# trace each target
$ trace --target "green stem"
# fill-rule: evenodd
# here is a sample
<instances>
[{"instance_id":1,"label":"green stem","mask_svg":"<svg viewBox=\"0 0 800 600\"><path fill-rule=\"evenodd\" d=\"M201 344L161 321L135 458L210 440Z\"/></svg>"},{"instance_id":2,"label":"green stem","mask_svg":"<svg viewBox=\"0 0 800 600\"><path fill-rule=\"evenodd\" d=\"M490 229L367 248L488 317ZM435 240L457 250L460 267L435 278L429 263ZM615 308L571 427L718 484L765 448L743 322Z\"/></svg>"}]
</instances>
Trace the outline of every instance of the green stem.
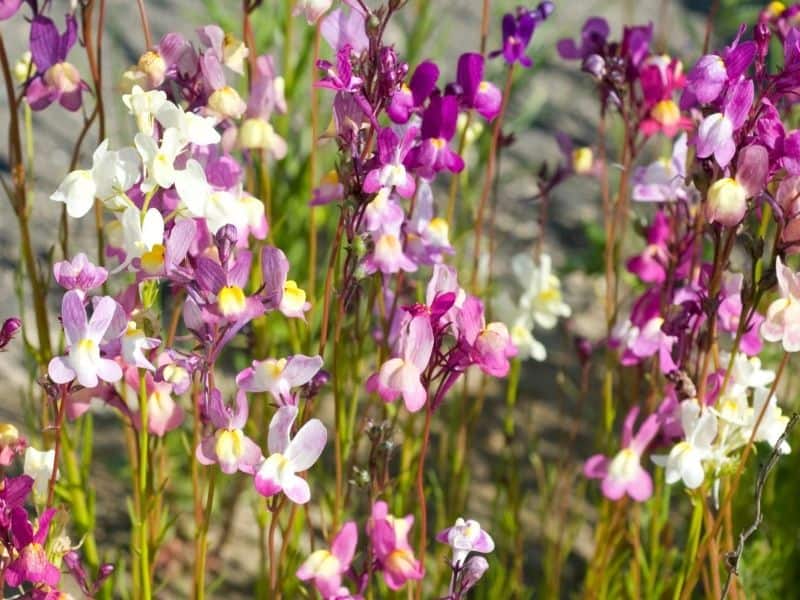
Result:
<instances>
[{"instance_id":1,"label":"green stem","mask_svg":"<svg viewBox=\"0 0 800 600\"><path fill-rule=\"evenodd\" d=\"M196 600L203 600L205 597L205 582L207 547L207 537L213 506L216 478L216 470L212 469L207 490L206 502L204 512L204 516L201 528L198 532L197 549L198 547L197 567L195 587L195 596Z\"/></svg>"},{"instance_id":2,"label":"green stem","mask_svg":"<svg viewBox=\"0 0 800 600\"><path fill-rule=\"evenodd\" d=\"M138 485L140 501L139 505L140 511L138 518L141 569L142 587L142 597L147 600L152 598L148 518L149 507L148 480L149 447L148 412L148 398L146 384L146 372L143 368L140 372L139 385L139 405L140 415L138 477Z\"/></svg>"}]
</instances>

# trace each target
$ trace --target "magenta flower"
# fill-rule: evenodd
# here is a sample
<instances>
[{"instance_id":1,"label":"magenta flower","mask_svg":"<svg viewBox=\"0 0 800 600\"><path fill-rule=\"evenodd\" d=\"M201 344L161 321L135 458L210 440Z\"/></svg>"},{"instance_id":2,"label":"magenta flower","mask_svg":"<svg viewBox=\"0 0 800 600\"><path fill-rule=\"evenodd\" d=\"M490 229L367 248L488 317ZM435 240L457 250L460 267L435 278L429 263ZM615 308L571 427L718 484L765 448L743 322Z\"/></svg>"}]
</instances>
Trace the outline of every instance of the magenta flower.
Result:
<instances>
[{"instance_id":1,"label":"magenta flower","mask_svg":"<svg viewBox=\"0 0 800 600\"><path fill-rule=\"evenodd\" d=\"M418 266L405 252L401 238L401 222L386 224L374 235L375 241L373 251L363 260L363 266L366 273L371 274L379 271L385 274L392 274L400 271L413 272L417 270Z\"/></svg>"},{"instance_id":2,"label":"magenta flower","mask_svg":"<svg viewBox=\"0 0 800 600\"><path fill-rule=\"evenodd\" d=\"M46 542L51 521L57 510L50 508L41 515L35 532L24 509L19 508L11 512L11 530L13 543L18 554L6 568L4 573L6 585L15 588L26 582L36 585L58 586L60 578L60 570L48 559L44 546Z\"/></svg>"},{"instance_id":3,"label":"magenta flower","mask_svg":"<svg viewBox=\"0 0 800 600\"><path fill-rule=\"evenodd\" d=\"M240 372L236 378L237 385L243 390L249 392L269 392L279 405L297 405L297 397L290 391L294 388L304 385L313 379L322 366L324 360L319 356L307 356L299 354L287 358L277 359L267 359L263 361L253 361L251 366Z\"/></svg>"},{"instance_id":4,"label":"magenta flower","mask_svg":"<svg viewBox=\"0 0 800 600\"><path fill-rule=\"evenodd\" d=\"M0 21L9 19L15 15L19 9L22 4L22 0L0 0Z\"/></svg>"},{"instance_id":5,"label":"magenta flower","mask_svg":"<svg viewBox=\"0 0 800 600\"><path fill-rule=\"evenodd\" d=\"M268 447L270 454L261 464L255 473L254 482L256 491L263 496L269 497L282 492L293 502L300 504L306 504L310 498L310 489L308 483L298 473L308 470L320 457L327 441L327 431L319 419L310 419L298 430L294 437L290 439L290 431L298 413L297 406L282 406L276 411L269 425Z\"/></svg>"},{"instance_id":6,"label":"magenta flower","mask_svg":"<svg viewBox=\"0 0 800 600\"><path fill-rule=\"evenodd\" d=\"M718 322L721 330L735 336L739 327L743 309L741 296L743 283L743 276L740 272L736 274L726 274L720 295L721 301L718 308ZM740 341L740 350L749 356L760 354L763 344L759 331L764 318L759 312L754 312Z\"/></svg>"},{"instance_id":7,"label":"magenta flower","mask_svg":"<svg viewBox=\"0 0 800 600\"><path fill-rule=\"evenodd\" d=\"M658 211L655 215L653 222L647 229L646 234L648 245L642 253L629 259L626 264L627 270L636 275L645 283L661 283L665 281L669 264L669 251L668 244L672 236L669 221L664 211Z\"/></svg>"},{"instance_id":8,"label":"magenta flower","mask_svg":"<svg viewBox=\"0 0 800 600\"><path fill-rule=\"evenodd\" d=\"M105 268L94 265L84 253L79 253L70 261L62 261L58 262L53 265L53 271L56 282L63 288L67 290L79 290L85 293L90 290L99 287L105 282L108 276L108 272Z\"/></svg>"},{"instance_id":9,"label":"magenta flower","mask_svg":"<svg viewBox=\"0 0 800 600\"><path fill-rule=\"evenodd\" d=\"M5 320L0 328L0 351L4 349L11 341L22 326L21 320L17 317L10 317Z\"/></svg>"},{"instance_id":10,"label":"magenta flower","mask_svg":"<svg viewBox=\"0 0 800 600\"><path fill-rule=\"evenodd\" d=\"M714 54L702 56L687 75L687 83L684 96L681 100L681 106L686 108L692 105L696 101L702 104L708 104L713 102L721 96L729 84L738 82L753 62L757 49L755 41L747 41L740 44L739 40L744 31L743 25L737 36L731 45L725 49L722 56Z\"/></svg>"},{"instance_id":11,"label":"magenta flower","mask_svg":"<svg viewBox=\"0 0 800 600\"><path fill-rule=\"evenodd\" d=\"M477 53L465 53L459 57L457 72L458 99L462 107L469 109L475 109L478 113L489 121L493 120L500 112L502 101L502 95L499 89L493 84L483 79L484 69L484 59L482 55Z\"/></svg>"},{"instance_id":12,"label":"magenta flower","mask_svg":"<svg viewBox=\"0 0 800 600\"><path fill-rule=\"evenodd\" d=\"M101 344L111 326L119 305L110 297L102 297L96 304L91 317L87 323L86 313L80 291L70 290L63 296L61 317L66 336L67 352L65 356L54 357L49 363L48 374L56 384L65 384L77 379L81 386L92 388L98 384L98 379L111 383L118 381L122 376L122 370L115 361L101 356Z\"/></svg>"},{"instance_id":13,"label":"magenta flower","mask_svg":"<svg viewBox=\"0 0 800 600\"><path fill-rule=\"evenodd\" d=\"M351 50L349 46L345 46L337 52L337 61L335 65L329 61L320 59L317 63L318 68L322 69L325 74L317 83L316 86L342 92L356 92L360 90L363 82L360 77L353 75L351 61L350 63Z\"/></svg>"},{"instance_id":14,"label":"magenta flower","mask_svg":"<svg viewBox=\"0 0 800 600\"><path fill-rule=\"evenodd\" d=\"M373 505L371 517L367 525L367 534L371 541L372 552L387 585L391 590L400 590L408 580L422 580L424 569L420 563L414 556L413 551L408 541L408 534L414 521L413 515L408 515L403 518L397 518L388 514L388 505L383 501L378 501Z\"/></svg>"},{"instance_id":15,"label":"magenta flower","mask_svg":"<svg viewBox=\"0 0 800 600\"><path fill-rule=\"evenodd\" d=\"M450 148L449 143L455 135L458 115L458 100L453 96L440 96L434 95L424 113L421 128L421 143L409 153L406 162L407 166L419 169L419 173L424 177L431 178L440 171L447 170L453 173L460 173L464 167L464 162L461 156Z\"/></svg>"},{"instance_id":16,"label":"magenta flower","mask_svg":"<svg viewBox=\"0 0 800 600\"><path fill-rule=\"evenodd\" d=\"M470 552L491 553L495 547L493 539L475 520L465 520L459 517L454 525L443 530L436 535L436 540L449 545L453 550L453 556L452 565L457 566L463 565Z\"/></svg>"},{"instance_id":17,"label":"magenta flower","mask_svg":"<svg viewBox=\"0 0 800 600\"><path fill-rule=\"evenodd\" d=\"M411 198L414 194L416 187L415 181L412 175L408 173L403 162L417 137L418 131L415 127L408 127L401 141L391 128L383 128L378 136L378 158L380 166L369 171L362 186L364 193L376 193L382 188L394 188L402 198Z\"/></svg>"},{"instance_id":18,"label":"magenta flower","mask_svg":"<svg viewBox=\"0 0 800 600\"><path fill-rule=\"evenodd\" d=\"M650 475L640 464L642 455L659 431L658 415L652 414L642 424L637 433L633 435L633 427L639 412L639 406L634 406L628 413L623 424L621 449L613 459L600 454L594 455L586 461L583 471L587 478L602 479L601 488L604 495L611 500L618 500L626 494L636 501L643 502L652 495L652 480Z\"/></svg>"},{"instance_id":19,"label":"magenta flower","mask_svg":"<svg viewBox=\"0 0 800 600\"><path fill-rule=\"evenodd\" d=\"M262 453L257 444L244 434L243 429L247 421L249 410L245 393L241 390L237 393L235 407L226 406L223 402L221 392L215 389L211 391L208 409L208 417L216 430L213 435L207 436L198 445L194 454L199 462L204 465L218 463L223 473L231 474L239 470L250 474L262 459Z\"/></svg>"},{"instance_id":20,"label":"magenta flower","mask_svg":"<svg viewBox=\"0 0 800 600\"><path fill-rule=\"evenodd\" d=\"M384 363L377 374L372 375L367 382L367 390L378 393L385 402L390 402L402 395L406 407L409 412L415 412L421 409L427 400L427 391L421 380L422 376L430 361L434 340L433 332L428 315L424 314L408 318L402 328L395 350L395 356Z\"/></svg>"},{"instance_id":21,"label":"magenta flower","mask_svg":"<svg viewBox=\"0 0 800 600\"><path fill-rule=\"evenodd\" d=\"M332 541L330 550L323 549L313 552L299 568L295 575L302 581L313 580L314 585L324 599L339 598L342 590L342 575L348 571L354 556L358 538L358 531L355 523L351 521L344 524L339 532Z\"/></svg>"},{"instance_id":22,"label":"magenta flower","mask_svg":"<svg viewBox=\"0 0 800 600\"><path fill-rule=\"evenodd\" d=\"M36 67L36 73L27 85L26 99L33 110L42 110L57 100L67 110L76 111L81 107L82 92L89 87L81 78L76 68L70 63L66 61L67 55L77 40L77 23L73 15L66 15L66 28L63 34L59 34L58 30L52 20L38 14L32 21L30 35L30 46L33 62Z\"/></svg>"},{"instance_id":23,"label":"magenta flower","mask_svg":"<svg viewBox=\"0 0 800 600\"><path fill-rule=\"evenodd\" d=\"M417 66L408 84L403 84L395 91L387 108L387 114L394 123L401 124L407 123L411 115L421 111L424 104L436 89L436 85L439 75L439 67L431 61L424 61Z\"/></svg>"}]
</instances>

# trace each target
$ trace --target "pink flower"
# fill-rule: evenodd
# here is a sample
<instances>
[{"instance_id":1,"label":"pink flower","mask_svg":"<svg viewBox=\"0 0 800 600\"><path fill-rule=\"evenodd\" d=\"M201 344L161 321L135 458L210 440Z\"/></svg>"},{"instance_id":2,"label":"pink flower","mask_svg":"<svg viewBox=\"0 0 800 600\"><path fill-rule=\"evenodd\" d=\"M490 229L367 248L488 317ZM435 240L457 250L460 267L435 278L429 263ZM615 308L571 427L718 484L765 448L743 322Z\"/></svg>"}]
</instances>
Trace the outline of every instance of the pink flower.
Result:
<instances>
[{"instance_id":1,"label":"pink flower","mask_svg":"<svg viewBox=\"0 0 800 600\"><path fill-rule=\"evenodd\" d=\"M298 430L294 438L290 438L290 431L298 413L297 406L283 406L278 409L270 422L268 438L268 448L271 455L263 461L255 474L254 481L255 487L259 494L269 497L282 492L293 502L304 505L310 498L310 489L307 482L296 474L307 470L319 459L327 440L327 431L319 419L311 419Z\"/></svg>"},{"instance_id":2,"label":"pink flower","mask_svg":"<svg viewBox=\"0 0 800 600\"><path fill-rule=\"evenodd\" d=\"M372 514L367 526L367 533L371 540L372 551L388 587L393 590L400 590L408 580L421 580L424 573L423 567L415 557L408 541L408 534L414 520L413 515L408 515L404 518L397 518L388 514L388 505L383 501L378 501L373 505Z\"/></svg>"},{"instance_id":3,"label":"pink flower","mask_svg":"<svg viewBox=\"0 0 800 600\"><path fill-rule=\"evenodd\" d=\"M761 334L766 341L781 342L785 352L795 352L800 350L800 278L787 266L785 266L779 256L776 261L776 272L781 298L774 300L768 308L765 321L761 326Z\"/></svg>"},{"instance_id":4,"label":"pink flower","mask_svg":"<svg viewBox=\"0 0 800 600\"><path fill-rule=\"evenodd\" d=\"M650 475L640 464L642 454L659 431L658 416L653 414L646 419L634 437L633 432L633 425L639 413L639 407L635 406L629 412L623 424L622 439L622 448L612 460L601 454L594 455L586 461L583 471L587 478L602 479L601 488L604 495L611 500L618 500L626 494L636 501L646 501L652 494L652 480Z\"/></svg>"},{"instance_id":5,"label":"pink flower","mask_svg":"<svg viewBox=\"0 0 800 600\"><path fill-rule=\"evenodd\" d=\"M77 289L86 292L103 284L107 280L108 273L105 268L96 266L92 263L84 253L79 253L70 261L61 261L54 264L53 269L54 277L59 285L67 290Z\"/></svg>"},{"instance_id":6,"label":"pink flower","mask_svg":"<svg viewBox=\"0 0 800 600\"><path fill-rule=\"evenodd\" d=\"M377 374L371 376L367 383L367 390L378 393L384 401L389 402L401 395L409 412L416 412L423 407L427 399L427 391L422 383L421 378L430 361L434 340L433 332L428 315L422 314L408 319L402 328L396 347L395 356L384 363Z\"/></svg>"},{"instance_id":7,"label":"pink flower","mask_svg":"<svg viewBox=\"0 0 800 600\"><path fill-rule=\"evenodd\" d=\"M351 521L344 524L342 528L332 541L330 550L323 549L313 552L300 567L296 574L299 579L303 581L313 580L315 586L324 599L340 597L342 586L342 575L347 572L353 559L358 539L358 531L355 523Z\"/></svg>"},{"instance_id":8,"label":"pink flower","mask_svg":"<svg viewBox=\"0 0 800 600\"><path fill-rule=\"evenodd\" d=\"M204 465L219 464L221 470L227 474L232 474L238 470L248 473L252 473L254 468L262 459L262 453L257 444L244 434L243 429L247 421L249 411L245 392L240 390L236 397L236 406L232 408L227 406L223 403L221 393L216 389L211 391L208 412L209 419L216 428L214 434L204 438L196 448L195 455L198 461Z\"/></svg>"},{"instance_id":9,"label":"pink flower","mask_svg":"<svg viewBox=\"0 0 800 600\"><path fill-rule=\"evenodd\" d=\"M497 377L503 377L508 373L510 366L508 358L515 356L517 351L511 340L509 333L505 324L499 322L485 323L483 303L476 297L470 295L465 301L457 317L457 321L462 340L471 359L480 369L489 375Z\"/></svg>"},{"instance_id":10,"label":"pink flower","mask_svg":"<svg viewBox=\"0 0 800 600\"><path fill-rule=\"evenodd\" d=\"M145 383L148 412L148 430L151 434L162 437L168 432L176 428L182 423L184 416L182 408L176 403L173 397L173 387L172 383L161 381L155 382L151 373L145 373ZM130 389L129 394L126 398L129 405L136 408L132 411L132 423L138 431L141 421L139 403L140 399L139 378L139 373L136 368L130 367L125 371L125 379Z\"/></svg>"}]
</instances>

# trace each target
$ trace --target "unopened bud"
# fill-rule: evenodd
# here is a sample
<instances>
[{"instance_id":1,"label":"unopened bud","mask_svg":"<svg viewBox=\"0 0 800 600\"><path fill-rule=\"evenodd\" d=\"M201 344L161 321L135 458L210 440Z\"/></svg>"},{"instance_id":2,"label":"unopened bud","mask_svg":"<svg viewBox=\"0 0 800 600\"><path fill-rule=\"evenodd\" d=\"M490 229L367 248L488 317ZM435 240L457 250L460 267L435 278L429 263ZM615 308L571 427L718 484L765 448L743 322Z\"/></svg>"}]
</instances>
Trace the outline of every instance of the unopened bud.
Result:
<instances>
[{"instance_id":1,"label":"unopened bud","mask_svg":"<svg viewBox=\"0 0 800 600\"><path fill-rule=\"evenodd\" d=\"M471 557L465 562L461 572L460 586L462 594L465 593L474 587L487 571L489 567L488 561L482 556L477 555Z\"/></svg>"},{"instance_id":2,"label":"unopened bud","mask_svg":"<svg viewBox=\"0 0 800 600\"><path fill-rule=\"evenodd\" d=\"M208 99L208 107L215 113L224 118L238 119L246 111L246 105L237 91L233 88L229 86L224 86L214 91Z\"/></svg>"},{"instance_id":3,"label":"unopened bud","mask_svg":"<svg viewBox=\"0 0 800 600\"><path fill-rule=\"evenodd\" d=\"M156 51L150 50L141 55L136 68L146 77L147 89L151 89L159 87L164 81L167 68L166 63L161 55Z\"/></svg>"},{"instance_id":4,"label":"unopened bud","mask_svg":"<svg viewBox=\"0 0 800 600\"><path fill-rule=\"evenodd\" d=\"M735 179L727 177L713 183L708 191L706 210L706 216L709 222L717 222L725 226L730 227L738 225L743 218L747 208L747 190Z\"/></svg>"}]
</instances>

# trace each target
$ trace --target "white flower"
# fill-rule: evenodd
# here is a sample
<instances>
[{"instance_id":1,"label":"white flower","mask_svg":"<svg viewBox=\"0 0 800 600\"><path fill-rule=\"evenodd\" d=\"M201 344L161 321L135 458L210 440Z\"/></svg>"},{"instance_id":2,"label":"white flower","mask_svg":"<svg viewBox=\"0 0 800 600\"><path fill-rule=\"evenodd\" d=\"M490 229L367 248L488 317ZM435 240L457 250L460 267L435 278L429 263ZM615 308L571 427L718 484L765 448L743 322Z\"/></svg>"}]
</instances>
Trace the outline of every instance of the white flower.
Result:
<instances>
[{"instance_id":1,"label":"white flower","mask_svg":"<svg viewBox=\"0 0 800 600\"><path fill-rule=\"evenodd\" d=\"M520 307L524 310L529 311L535 323L546 330L555 327L559 317L569 317L572 309L562 300L560 280L551 272L551 259L549 255L543 253L540 257L538 266L528 254L518 254L512 258L512 268L516 277L524 290L520 300Z\"/></svg>"},{"instance_id":2,"label":"white flower","mask_svg":"<svg viewBox=\"0 0 800 600\"><path fill-rule=\"evenodd\" d=\"M500 320L507 324L512 343L517 347L519 359L523 360L531 358L537 361L545 361L547 354L545 346L533 336L534 323L530 314L522 310L514 304L508 292L504 292L496 301L495 309Z\"/></svg>"},{"instance_id":3,"label":"white flower","mask_svg":"<svg viewBox=\"0 0 800 600\"><path fill-rule=\"evenodd\" d=\"M687 488L694 489L701 485L705 477L703 462L712 456L712 450L711 445L717 435L718 424L716 415L711 410L705 410L700 414L701 408L696 400L684 400L680 406L680 416L685 439L674 446L668 456L662 455L655 455L651 457L655 464L666 467L665 480L669 484L682 480Z\"/></svg>"},{"instance_id":4,"label":"white flower","mask_svg":"<svg viewBox=\"0 0 800 600\"><path fill-rule=\"evenodd\" d=\"M55 457L55 450L41 451L29 446L25 452L23 470L24 474L34 479L34 484L33 489L34 495L37 499L44 500L48 494L49 484L53 472Z\"/></svg>"},{"instance_id":5,"label":"white flower","mask_svg":"<svg viewBox=\"0 0 800 600\"><path fill-rule=\"evenodd\" d=\"M126 265L135 258L139 258L153 251L157 251L163 246L164 226L163 216L157 209L153 208L148 209L143 218L139 210L134 207L128 207L119 218L122 228L122 242L126 255Z\"/></svg>"},{"instance_id":6,"label":"white flower","mask_svg":"<svg viewBox=\"0 0 800 600\"><path fill-rule=\"evenodd\" d=\"M214 191L210 194L201 214L206 220L207 226L212 233L216 233L223 226L229 224L233 224L240 230L249 224L249 212L246 206L241 200L241 189L235 192L220 190Z\"/></svg>"},{"instance_id":7,"label":"white flower","mask_svg":"<svg viewBox=\"0 0 800 600\"><path fill-rule=\"evenodd\" d=\"M774 448L778 440L783 434L789 421L788 417L782 414L781 408L777 406L777 399L774 393L772 394L767 407L763 409L770 391L765 388L759 388L754 391L752 425L753 426L761 413L764 409L764 414L756 432L755 441L766 441ZM790 453L791 449L788 443L784 439L778 449L781 454L786 454Z\"/></svg>"},{"instance_id":8,"label":"white flower","mask_svg":"<svg viewBox=\"0 0 800 600\"><path fill-rule=\"evenodd\" d=\"M135 116L138 128L140 132L148 135L152 134L155 117L161 108L168 102L165 92L158 90L145 91L138 85L134 85L130 94L126 94L122 96L123 102L128 109L130 114Z\"/></svg>"},{"instance_id":9,"label":"white flower","mask_svg":"<svg viewBox=\"0 0 800 600\"><path fill-rule=\"evenodd\" d=\"M152 190L156 185L165 189L171 187L175 181L175 171L174 162L179 153L183 150L184 145L181 141L179 131L173 128L166 128L163 133L160 145L149 135L139 132L135 137L134 142L145 166L146 178L142 185L142 190L146 193Z\"/></svg>"},{"instance_id":10,"label":"white flower","mask_svg":"<svg viewBox=\"0 0 800 600\"><path fill-rule=\"evenodd\" d=\"M183 144L192 144L204 146L218 143L221 138L215 127L216 120L211 117L206 117L190 112L186 112L180 107L168 101L162 105L156 115L157 120L166 129L173 129L177 131L179 141Z\"/></svg>"},{"instance_id":11,"label":"white flower","mask_svg":"<svg viewBox=\"0 0 800 600\"><path fill-rule=\"evenodd\" d=\"M89 213L97 197L112 209L131 204L125 198L125 192L133 186L140 177L140 162L134 148L127 148L117 151L108 151L108 140L104 140L93 153L93 165L91 170L76 170L69 173L50 197L52 201L65 203L69 215L74 218L80 218Z\"/></svg>"},{"instance_id":12,"label":"white flower","mask_svg":"<svg viewBox=\"0 0 800 600\"><path fill-rule=\"evenodd\" d=\"M67 211L70 217L77 218L81 218L91 210L95 200L97 189L96 184L92 176L92 172L88 170L77 170L69 173L61 183L55 192L49 197L52 201L65 203Z\"/></svg>"},{"instance_id":13,"label":"white flower","mask_svg":"<svg viewBox=\"0 0 800 600\"><path fill-rule=\"evenodd\" d=\"M198 217L204 217L206 209L211 193L211 188L207 181L204 169L199 162L193 159L189 159L184 169L180 171L175 171L174 182L176 190L184 205L193 216Z\"/></svg>"},{"instance_id":14,"label":"white flower","mask_svg":"<svg viewBox=\"0 0 800 600\"><path fill-rule=\"evenodd\" d=\"M761 361L757 356L749 357L743 353L738 353L734 359L732 371L731 370L732 381L737 385L747 388L757 388L769 386L775 378L775 372L771 370L761 369ZM726 360L726 356L722 356L723 361Z\"/></svg>"}]
</instances>

